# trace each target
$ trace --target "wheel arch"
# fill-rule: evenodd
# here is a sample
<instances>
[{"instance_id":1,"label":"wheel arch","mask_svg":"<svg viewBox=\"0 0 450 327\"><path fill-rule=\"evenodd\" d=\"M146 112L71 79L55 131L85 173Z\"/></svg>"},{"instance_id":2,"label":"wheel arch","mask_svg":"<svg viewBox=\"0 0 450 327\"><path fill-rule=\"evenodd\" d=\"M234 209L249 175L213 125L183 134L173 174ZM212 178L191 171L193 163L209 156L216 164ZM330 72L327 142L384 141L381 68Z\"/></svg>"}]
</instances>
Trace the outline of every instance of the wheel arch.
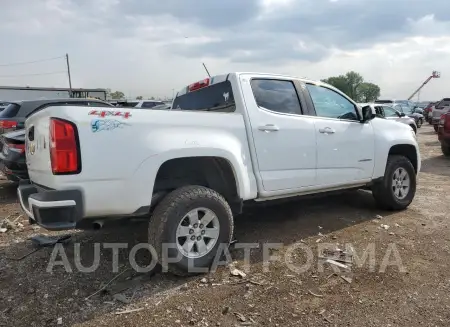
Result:
<instances>
[{"instance_id":1,"label":"wheel arch","mask_svg":"<svg viewBox=\"0 0 450 327\"><path fill-rule=\"evenodd\" d=\"M398 145L393 145L390 149L388 155L401 155L407 158L412 164L417 175L419 166L418 163L418 157L417 153L416 148L414 145L408 144L396 144Z\"/></svg>"}]
</instances>

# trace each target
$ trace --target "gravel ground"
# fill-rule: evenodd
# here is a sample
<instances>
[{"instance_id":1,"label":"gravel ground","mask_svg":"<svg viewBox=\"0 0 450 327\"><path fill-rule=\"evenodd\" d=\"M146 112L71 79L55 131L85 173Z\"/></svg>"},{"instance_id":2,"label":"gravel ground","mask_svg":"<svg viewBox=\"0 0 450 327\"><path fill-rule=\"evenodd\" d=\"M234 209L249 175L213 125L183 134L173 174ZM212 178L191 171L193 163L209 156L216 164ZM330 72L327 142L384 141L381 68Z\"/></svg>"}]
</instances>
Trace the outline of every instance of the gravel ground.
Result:
<instances>
[{"instance_id":1,"label":"gravel ground","mask_svg":"<svg viewBox=\"0 0 450 327\"><path fill-rule=\"evenodd\" d=\"M128 243L128 247L146 240L146 224L139 223L93 232L82 231L73 233L72 241L64 247L73 272L66 272L62 266L56 266L51 273L46 271L53 248L44 248L20 260L16 260L33 249L28 237L39 234L56 235L30 225L22 215L15 195L15 188L6 181L0 181L0 217L16 222L14 229L0 235L0 326L167 326L450 326L450 274L447 269L450 261L450 233L448 219L450 215L450 160L442 156L436 134L428 124L418 131L423 163L415 200L407 211L392 213L376 209L370 192L358 191L323 197L298 200L282 204L252 207L236 220L236 238L241 243L283 243L284 247L270 253L283 258L290 245L297 243L311 248L314 254L312 268L302 273L293 272L282 262L272 262L268 272L263 270L261 247L252 251L250 270L245 278L232 276L229 268L222 267L216 273L205 276L181 278L166 274L140 274L126 268L130 267L127 248L119 252L119 272L113 272L111 249L100 248L100 267L91 273L76 272L76 261L88 267L93 263L94 243ZM351 271L334 271L331 264L317 265L317 247L328 242L342 248L350 243L356 256L361 258L365 249L374 247L375 269L371 269L368 261L361 265L353 264ZM401 260L404 271L393 265L382 271L384 258ZM231 250L235 266L241 269L243 262L242 251ZM303 251L294 252L293 261L298 267L307 260ZM138 251L137 262L147 263L149 258L145 251ZM114 278L107 290L86 299ZM76 258L74 243L80 243L81 256ZM126 314L116 314L126 310L137 310Z\"/></svg>"}]
</instances>

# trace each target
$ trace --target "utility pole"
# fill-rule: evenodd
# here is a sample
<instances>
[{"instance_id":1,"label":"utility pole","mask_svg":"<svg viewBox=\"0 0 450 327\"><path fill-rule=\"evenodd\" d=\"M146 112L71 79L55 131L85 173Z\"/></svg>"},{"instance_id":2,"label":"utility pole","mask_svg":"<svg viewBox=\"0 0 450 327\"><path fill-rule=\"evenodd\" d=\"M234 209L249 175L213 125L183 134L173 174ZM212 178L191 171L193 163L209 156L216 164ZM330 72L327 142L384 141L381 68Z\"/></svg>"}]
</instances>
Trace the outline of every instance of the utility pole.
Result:
<instances>
[{"instance_id":1,"label":"utility pole","mask_svg":"<svg viewBox=\"0 0 450 327\"><path fill-rule=\"evenodd\" d=\"M71 74L70 72L69 57L67 53L66 53L67 72L68 72L69 87L70 91L69 90L69 95L72 99L73 94L72 91Z\"/></svg>"}]
</instances>

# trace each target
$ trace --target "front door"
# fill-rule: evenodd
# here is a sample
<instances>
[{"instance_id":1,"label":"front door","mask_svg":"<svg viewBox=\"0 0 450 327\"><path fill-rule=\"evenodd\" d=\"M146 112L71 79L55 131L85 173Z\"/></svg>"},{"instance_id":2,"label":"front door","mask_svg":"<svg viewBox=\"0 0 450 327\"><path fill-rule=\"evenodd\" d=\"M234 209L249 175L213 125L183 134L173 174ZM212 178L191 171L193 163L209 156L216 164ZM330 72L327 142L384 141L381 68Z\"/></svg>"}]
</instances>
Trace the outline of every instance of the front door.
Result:
<instances>
[{"instance_id":1,"label":"front door","mask_svg":"<svg viewBox=\"0 0 450 327\"><path fill-rule=\"evenodd\" d=\"M285 190L295 191L316 184L316 137L313 117L302 116L302 108L307 107L300 97L293 81L288 79L256 78L241 74L241 83L250 124L251 134L249 138L251 147L253 143L257 165L256 170L258 177L258 182L268 197L271 192Z\"/></svg>"},{"instance_id":2,"label":"front door","mask_svg":"<svg viewBox=\"0 0 450 327\"><path fill-rule=\"evenodd\" d=\"M336 186L350 184L371 179L373 174L374 162L374 137L373 128L370 122L362 123L359 120L360 115L355 104L341 94L327 87L307 83L306 88L311 98L316 114L315 124L317 143L317 179L318 185Z\"/></svg>"}]
</instances>

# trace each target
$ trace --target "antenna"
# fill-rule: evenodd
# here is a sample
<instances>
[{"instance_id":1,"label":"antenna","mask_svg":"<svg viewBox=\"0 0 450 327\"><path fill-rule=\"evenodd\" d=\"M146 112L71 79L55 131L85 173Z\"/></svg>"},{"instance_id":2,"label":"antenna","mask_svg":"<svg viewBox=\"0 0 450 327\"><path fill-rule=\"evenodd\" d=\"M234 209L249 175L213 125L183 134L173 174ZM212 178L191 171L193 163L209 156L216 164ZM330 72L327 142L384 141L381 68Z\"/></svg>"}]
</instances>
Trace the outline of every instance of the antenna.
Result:
<instances>
[{"instance_id":1,"label":"antenna","mask_svg":"<svg viewBox=\"0 0 450 327\"><path fill-rule=\"evenodd\" d=\"M205 64L203 63L202 63L209 77L211 77L211 76Z\"/></svg>"}]
</instances>

